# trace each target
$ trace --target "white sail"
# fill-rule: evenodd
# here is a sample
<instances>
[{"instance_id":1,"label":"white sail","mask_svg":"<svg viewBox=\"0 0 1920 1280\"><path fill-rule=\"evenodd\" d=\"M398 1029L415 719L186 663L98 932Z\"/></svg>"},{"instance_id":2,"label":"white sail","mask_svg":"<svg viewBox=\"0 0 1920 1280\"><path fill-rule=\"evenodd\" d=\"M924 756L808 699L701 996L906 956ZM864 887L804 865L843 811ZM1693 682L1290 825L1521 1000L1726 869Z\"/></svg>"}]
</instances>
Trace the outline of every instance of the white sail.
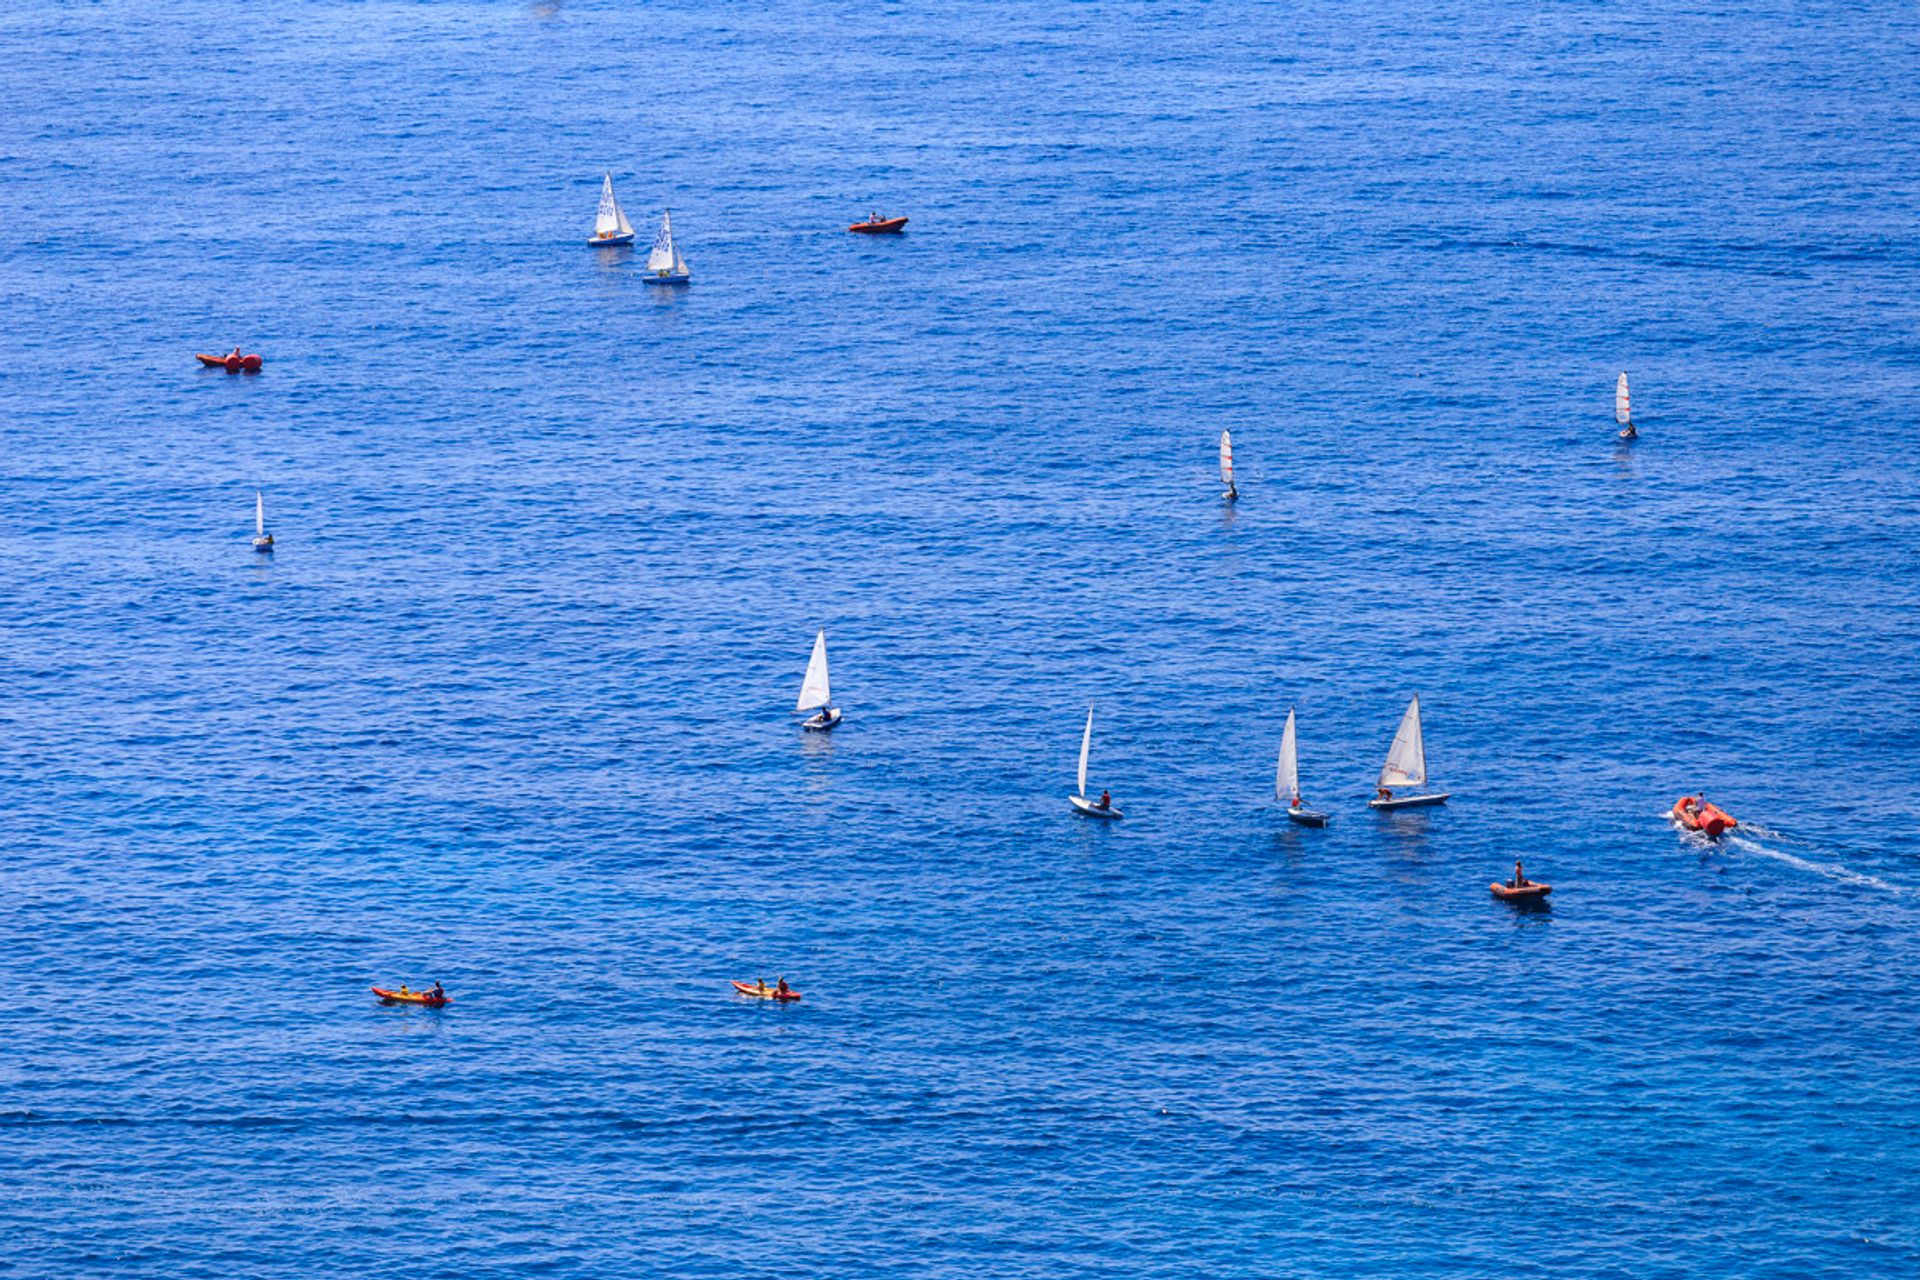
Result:
<instances>
[{"instance_id":1,"label":"white sail","mask_svg":"<svg viewBox=\"0 0 1920 1280\"><path fill-rule=\"evenodd\" d=\"M1077 778L1078 784L1078 795L1085 798L1087 787L1087 776L1094 708L1090 704L1079 757Z\"/></svg>"},{"instance_id":2,"label":"white sail","mask_svg":"<svg viewBox=\"0 0 1920 1280\"><path fill-rule=\"evenodd\" d=\"M1223 430L1220 438L1219 449L1220 475L1222 483L1231 487L1233 483L1233 466L1231 441L1229 432Z\"/></svg>"},{"instance_id":3,"label":"white sail","mask_svg":"<svg viewBox=\"0 0 1920 1280\"><path fill-rule=\"evenodd\" d=\"M823 629L817 635L798 701L795 708L796 712L803 712L830 705L830 693L826 645Z\"/></svg>"},{"instance_id":4,"label":"white sail","mask_svg":"<svg viewBox=\"0 0 1920 1280\"><path fill-rule=\"evenodd\" d=\"M1295 715L1291 708L1284 730L1279 754L1276 778L1276 796L1281 803L1289 805L1298 793L1298 778Z\"/></svg>"},{"instance_id":5,"label":"white sail","mask_svg":"<svg viewBox=\"0 0 1920 1280\"><path fill-rule=\"evenodd\" d=\"M1397 731L1379 777L1379 786L1388 788L1425 785L1426 781L1426 765L1418 699L1416 694L1411 701Z\"/></svg>"},{"instance_id":6,"label":"white sail","mask_svg":"<svg viewBox=\"0 0 1920 1280\"><path fill-rule=\"evenodd\" d=\"M264 514L264 502L262 493L257 490L256 495L256 538L265 537Z\"/></svg>"},{"instance_id":7,"label":"white sail","mask_svg":"<svg viewBox=\"0 0 1920 1280\"><path fill-rule=\"evenodd\" d=\"M614 234L631 234L632 230L614 194L610 174L603 176L603 188L596 216L595 229L595 238L605 238Z\"/></svg>"},{"instance_id":8,"label":"white sail","mask_svg":"<svg viewBox=\"0 0 1920 1280\"><path fill-rule=\"evenodd\" d=\"M1628 375L1624 371L1619 374L1616 385L1615 402L1616 422L1622 424L1628 424L1631 420Z\"/></svg>"},{"instance_id":9,"label":"white sail","mask_svg":"<svg viewBox=\"0 0 1920 1280\"><path fill-rule=\"evenodd\" d=\"M675 275L685 273L685 265L674 243L670 220L670 211L663 211L662 222L650 252L646 267L649 272L667 272Z\"/></svg>"}]
</instances>

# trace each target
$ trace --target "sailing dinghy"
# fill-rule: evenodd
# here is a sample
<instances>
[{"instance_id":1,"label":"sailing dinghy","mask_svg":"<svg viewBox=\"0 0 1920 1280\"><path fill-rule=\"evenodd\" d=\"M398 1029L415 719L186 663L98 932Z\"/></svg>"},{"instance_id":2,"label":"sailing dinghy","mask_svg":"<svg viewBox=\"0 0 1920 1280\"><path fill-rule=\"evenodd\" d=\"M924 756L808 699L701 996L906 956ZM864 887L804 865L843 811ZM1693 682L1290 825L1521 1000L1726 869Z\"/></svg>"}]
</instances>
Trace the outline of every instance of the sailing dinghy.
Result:
<instances>
[{"instance_id":1,"label":"sailing dinghy","mask_svg":"<svg viewBox=\"0 0 1920 1280\"><path fill-rule=\"evenodd\" d=\"M1368 802L1373 809L1388 810L1443 804L1449 797L1449 793L1420 792L1410 795L1395 795L1393 788L1424 788L1427 783L1427 770L1417 693L1412 699L1399 726L1379 776L1377 796Z\"/></svg>"},{"instance_id":2,"label":"sailing dinghy","mask_svg":"<svg viewBox=\"0 0 1920 1280\"><path fill-rule=\"evenodd\" d=\"M670 211L663 211L662 221L646 265L644 278L648 284L686 284L690 282L690 271L674 240L670 219Z\"/></svg>"},{"instance_id":3,"label":"sailing dinghy","mask_svg":"<svg viewBox=\"0 0 1920 1280\"><path fill-rule=\"evenodd\" d=\"M1288 818L1296 824L1314 828L1324 828L1329 820L1329 815L1304 808L1299 790L1295 717L1294 711L1290 709L1280 749L1276 779L1276 797L1287 809Z\"/></svg>"},{"instance_id":4,"label":"sailing dinghy","mask_svg":"<svg viewBox=\"0 0 1920 1280\"><path fill-rule=\"evenodd\" d=\"M1079 757L1077 778L1078 792L1068 798L1075 810L1085 815L1105 819L1118 819L1125 815L1113 806L1107 793L1102 793L1102 801L1087 799L1087 777L1094 709L1090 704Z\"/></svg>"},{"instance_id":5,"label":"sailing dinghy","mask_svg":"<svg viewBox=\"0 0 1920 1280\"><path fill-rule=\"evenodd\" d=\"M631 245L635 238L635 232L616 199L608 172L603 179L603 187L597 211L594 235L587 241L591 246L601 247Z\"/></svg>"},{"instance_id":6,"label":"sailing dinghy","mask_svg":"<svg viewBox=\"0 0 1920 1280\"><path fill-rule=\"evenodd\" d=\"M801 722L803 729L814 731L830 730L842 720L842 713L831 705L827 652L823 629L818 634L804 678L801 692L795 708L796 713L815 711L814 715Z\"/></svg>"},{"instance_id":7,"label":"sailing dinghy","mask_svg":"<svg viewBox=\"0 0 1920 1280\"><path fill-rule=\"evenodd\" d=\"M1622 425L1622 430L1618 433L1619 439L1628 440L1637 438L1637 429L1631 420L1631 411L1628 376L1623 370L1618 376L1615 392L1615 410L1616 422Z\"/></svg>"},{"instance_id":8,"label":"sailing dinghy","mask_svg":"<svg viewBox=\"0 0 1920 1280\"><path fill-rule=\"evenodd\" d=\"M264 502L262 493L256 490L256 531L252 545L255 552L262 553L271 553L273 549L273 538L266 530L264 520Z\"/></svg>"},{"instance_id":9,"label":"sailing dinghy","mask_svg":"<svg viewBox=\"0 0 1920 1280\"><path fill-rule=\"evenodd\" d=\"M1232 448L1229 431L1222 431L1219 443L1219 460L1221 482L1227 487L1222 497L1229 502L1237 500L1237 489L1234 482Z\"/></svg>"}]
</instances>

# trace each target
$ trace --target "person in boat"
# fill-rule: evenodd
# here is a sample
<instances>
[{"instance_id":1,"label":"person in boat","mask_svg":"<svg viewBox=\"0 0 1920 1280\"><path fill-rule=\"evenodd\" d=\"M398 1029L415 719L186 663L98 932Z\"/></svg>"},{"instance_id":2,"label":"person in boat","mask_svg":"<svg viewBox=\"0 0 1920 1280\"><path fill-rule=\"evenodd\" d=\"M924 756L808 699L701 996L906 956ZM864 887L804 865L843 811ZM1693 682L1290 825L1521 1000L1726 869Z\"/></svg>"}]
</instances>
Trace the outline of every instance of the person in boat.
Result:
<instances>
[{"instance_id":1,"label":"person in boat","mask_svg":"<svg viewBox=\"0 0 1920 1280\"><path fill-rule=\"evenodd\" d=\"M399 994L404 997L412 994L407 985L403 983L403 984L399 991Z\"/></svg>"},{"instance_id":2,"label":"person in boat","mask_svg":"<svg viewBox=\"0 0 1920 1280\"><path fill-rule=\"evenodd\" d=\"M1295 790L1289 806L1292 810L1301 808L1303 803L1301 795Z\"/></svg>"},{"instance_id":3,"label":"person in boat","mask_svg":"<svg viewBox=\"0 0 1920 1280\"><path fill-rule=\"evenodd\" d=\"M1381 786L1377 788L1376 799L1383 801L1391 800L1393 798L1391 790L1387 787Z\"/></svg>"},{"instance_id":4,"label":"person in boat","mask_svg":"<svg viewBox=\"0 0 1920 1280\"><path fill-rule=\"evenodd\" d=\"M1529 883L1525 877L1521 859L1516 858L1513 877L1509 884L1509 888L1518 889L1527 887Z\"/></svg>"},{"instance_id":5,"label":"person in boat","mask_svg":"<svg viewBox=\"0 0 1920 1280\"><path fill-rule=\"evenodd\" d=\"M1637 427L1633 424L1630 421L1619 434L1620 439L1631 440L1637 438Z\"/></svg>"},{"instance_id":6,"label":"person in boat","mask_svg":"<svg viewBox=\"0 0 1920 1280\"><path fill-rule=\"evenodd\" d=\"M780 976L777 980L776 994L783 996L790 994L790 989L784 976Z\"/></svg>"},{"instance_id":7,"label":"person in boat","mask_svg":"<svg viewBox=\"0 0 1920 1280\"><path fill-rule=\"evenodd\" d=\"M447 999L442 983L437 980L428 994L437 1002L443 1002Z\"/></svg>"},{"instance_id":8,"label":"person in boat","mask_svg":"<svg viewBox=\"0 0 1920 1280\"><path fill-rule=\"evenodd\" d=\"M229 354L225 359L238 359L242 357L242 349L237 345Z\"/></svg>"},{"instance_id":9,"label":"person in boat","mask_svg":"<svg viewBox=\"0 0 1920 1280\"><path fill-rule=\"evenodd\" d=\"M1111 799L1109 791L1103 790L1096 807L1104 810L1111 808Z\"/></svg>"}]
</instances>

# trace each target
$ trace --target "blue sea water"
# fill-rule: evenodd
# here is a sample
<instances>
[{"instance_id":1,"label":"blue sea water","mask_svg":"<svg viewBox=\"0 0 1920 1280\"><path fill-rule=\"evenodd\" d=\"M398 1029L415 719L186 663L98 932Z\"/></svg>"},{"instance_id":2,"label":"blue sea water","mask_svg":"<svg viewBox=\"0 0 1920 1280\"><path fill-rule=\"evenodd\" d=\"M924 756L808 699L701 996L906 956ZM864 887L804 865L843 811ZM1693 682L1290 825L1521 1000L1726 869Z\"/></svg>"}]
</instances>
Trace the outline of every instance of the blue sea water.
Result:
<instances>
[{"instance_id":1,"label":"blue sea water","mask_svg":"<svg viewBox=\"0 0 1920 1280\"><path fill-rule=\"evenodd\" d=\"M0 10L0 1276L1807 1277L1920 1274L1920 685L1915 682L1920 571L1920 16L1902 4L1062 4L103 3ZM1363 806L1398 717L1417 691L1444 809L1380 817ZM1299 709L1305 790L1335 824L1296 831L1271 803L1273 757L1288 707ZM815 629L827 629L843 728L807 737L789 714ZM1099 705L1092 777L1129 811L1119 825L1080 821L1065 806L1087 704ZM1662 821L1675 795L1701 787L1749 824L1711 847ZM694 285L651 290L638 269L660 207L672 207ZM639 254L584 248L603 170L641 230ZM1516 914L1486 891L1518 856L1556 888L1550 911ZM457 999L444 1011L379 1008L367 987L442 979ZM737 1001L726 980L785 974L807 998L791 1008ZM1234 431L1243 499L1226 508L1212 474L1218 432ZM1614 443L1612 380L1630 371L1643 438ZM263 352L258 378L196 369L193 350ZM845 234L871 207L912 217L897 240ZM270 560L248 549L256 486L279 541Z\"/></svg>"}]
</instances>

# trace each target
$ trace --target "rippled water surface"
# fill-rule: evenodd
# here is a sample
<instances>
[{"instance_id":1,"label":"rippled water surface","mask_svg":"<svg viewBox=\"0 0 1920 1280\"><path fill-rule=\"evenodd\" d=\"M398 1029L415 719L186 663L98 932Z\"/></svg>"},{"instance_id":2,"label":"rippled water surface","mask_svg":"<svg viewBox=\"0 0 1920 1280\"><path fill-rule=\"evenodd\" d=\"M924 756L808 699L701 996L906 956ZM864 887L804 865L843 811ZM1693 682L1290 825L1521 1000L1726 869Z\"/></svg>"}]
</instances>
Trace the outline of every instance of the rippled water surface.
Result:
<instances>
[{"instance_id":1,"label":"rippled water surface","mask_svg":"<svg viewBox=\"0 0 1920 1280\"><path fill-rule=\"evenodd\" d=\"M1920 24L1909 5L1099 5L131 4L0 11L0 1275L123 1276L1863 1277L1920 1272L1920 800L1917 796ZM1402 707L1418 691L1443 809L1380 817L1363 806ZM1324 833L1291 829L1271 803L1272 762L1288 707L1298 707L1306 793L1336 816ZM788 711L821 626L847 722L829 738L801 735ZM1129 813L1101 827L1066 808L1083 715L1096 700L1093 776ZM1749 824L1713 848L1671 831L1661 811L1699 786ZM644 242L668 205L696 280L681 292L642 285ZM584 247L603 170L643 231L641 255ZM1486 891L1517 857L1557 887L1550 912L1515 913ZM443 980L457 1001L441 1012L378 1007L367 987ZM807 997L791 1008L737 1001L726 980L785 974ZM1630 370L1643 438L1614 443L1610 387ZM259 377L198 370L192 351L262 351ZM1243 500L1222 506L1212 450L1234 431ZM895 240L845 234L873 207L912 217ZM280 541L270 560L248 549L256 486Z\"/></svg>"}]
</instances>

